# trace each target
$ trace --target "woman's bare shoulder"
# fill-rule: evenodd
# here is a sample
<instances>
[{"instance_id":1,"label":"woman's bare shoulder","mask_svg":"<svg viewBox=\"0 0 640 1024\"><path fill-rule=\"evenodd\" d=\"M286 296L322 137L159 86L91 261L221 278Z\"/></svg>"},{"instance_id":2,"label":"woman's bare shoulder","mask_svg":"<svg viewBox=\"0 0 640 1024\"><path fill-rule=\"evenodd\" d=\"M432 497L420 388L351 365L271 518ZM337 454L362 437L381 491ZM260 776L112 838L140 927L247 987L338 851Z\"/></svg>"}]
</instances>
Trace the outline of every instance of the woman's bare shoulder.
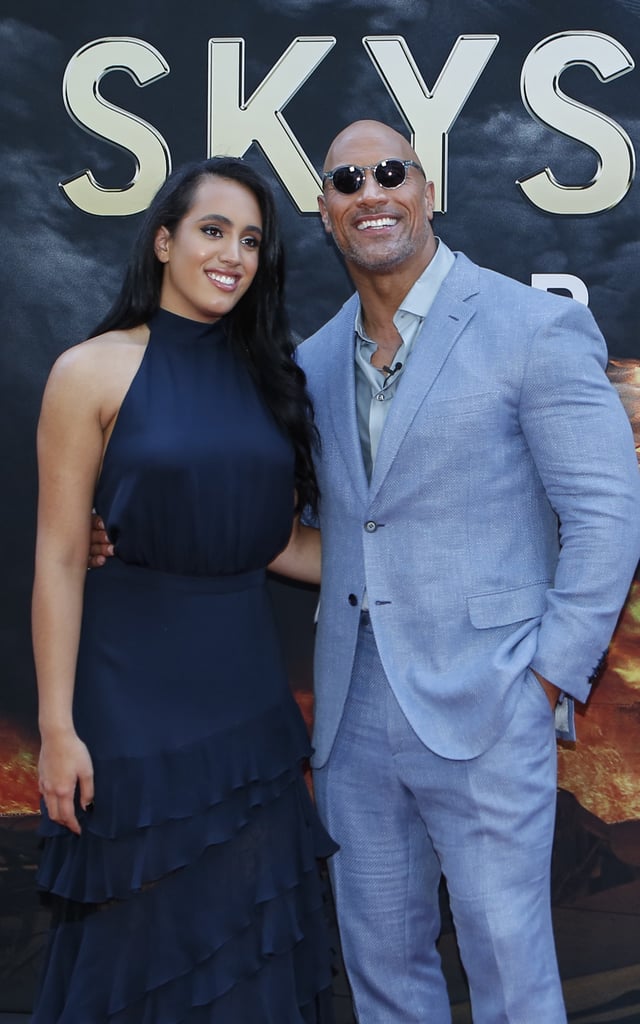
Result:
<instances>
[{"instance_id":1,"label":"woman's bare shoulder","mask_svg":"<svg viewBox=\"0 0 640 1024\"><path fill-rule=\"evenodd\" d=\"M132 354L137 350L146 347L149 335L149 329L145 324L125 330L115 330L91 337L64 350L53 365L67 369L76 366L80 368L98 361L106 361L117 355L121 358L125 355L127 350L131 350Z\"/></svg>"},{"instance_id":2,"label":"woman's bare shoulder","mask_svg":"<svg viewBox=\"0 0 640 1024\"><path fill-rule=\"evenodd\" d=\"M62 352L53 365L49 380L71 384L75 381L80 383L98 373L101 375L114 373L119 374L140 361L149 337L149 329L145 324L130 329L110 331L90 338L72 346Z\"/></svg>"}]
</instances>

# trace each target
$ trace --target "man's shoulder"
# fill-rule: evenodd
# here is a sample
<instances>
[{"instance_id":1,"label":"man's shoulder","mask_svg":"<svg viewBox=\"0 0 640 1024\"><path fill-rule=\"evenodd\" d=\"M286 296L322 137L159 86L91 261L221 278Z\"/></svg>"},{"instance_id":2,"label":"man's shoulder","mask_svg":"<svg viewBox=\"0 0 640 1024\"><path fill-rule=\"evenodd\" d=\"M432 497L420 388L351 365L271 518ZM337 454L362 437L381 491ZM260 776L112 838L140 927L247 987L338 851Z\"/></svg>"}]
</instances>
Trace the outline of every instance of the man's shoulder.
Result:
<instances>
[{"instance_id":1,"label":"man's shoulder","mask_svg":"<svg viewBox=\"0 0 640 1024\"><path fill-rule=\"evenodd\" d=\"M512 340L530 338L542 331L562 330L565 338L586 336L602 340L600 331L591 311L586 305L570 297L540 289L494 270L476 264L463 254L455 252L456 262L442 286L442 297L445 302L460 301L463 308L469 304L475 311L474 322L482 329L491 329L510 336Z\"/></svg>"},{"instance_id":2,"label":"man's shoulder","mask_svg":"<svg viewBox=\"0 0 640 1024\"><path fill-rule=\"evenodd\" d=\"M328 343L339 338L344 334L350 335L355 327L355 321L358 305L358 298L355 292L350 297L337 312L316 331L300 344L297 351L303 362L312 358L319 352L325 353Z\"/></svg>"},{"instance_id":3,"label":"man's shoulder","mask_svg":"<svg viewBox=\"0 0 640 1024\"><path fill-rule=\"evenodd\" d=\"M537 288L491 268L477 264L462 252L454 252L455 262L450 273L444 282L445 287L465 290L470 294L476 293L497 306L505 304L510 308L521 311L525 308L536 310L540 313L549 315L566 313L568 308L567 303L571 302L572 308L578 307L584 309L579 302L568 300L566 296L560 295Z\"/></svg>"}]
</instances>

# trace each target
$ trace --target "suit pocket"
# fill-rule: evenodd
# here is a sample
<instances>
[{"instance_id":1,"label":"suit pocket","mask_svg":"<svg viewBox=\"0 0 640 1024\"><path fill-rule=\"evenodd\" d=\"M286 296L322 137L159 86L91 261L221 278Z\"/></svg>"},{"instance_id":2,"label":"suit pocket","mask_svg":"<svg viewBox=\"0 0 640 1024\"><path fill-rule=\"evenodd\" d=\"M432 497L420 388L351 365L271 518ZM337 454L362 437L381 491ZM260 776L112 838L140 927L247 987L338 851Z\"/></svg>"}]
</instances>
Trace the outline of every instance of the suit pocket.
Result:
<instances>
[{"instance_id":1,"label":"suit pocket","mask_svg":"<svg viewBox=\"0 0 640 1024\"><path fill-rule=\"evenodd\" d=\"M551 580L543 580L532 584L501 591L474 595L467 598L468 611L471 622L477 629L486 629L511 624L529 619L541 617L546 609L546 594L551 585Z\"/></svg>"}]
</instances>

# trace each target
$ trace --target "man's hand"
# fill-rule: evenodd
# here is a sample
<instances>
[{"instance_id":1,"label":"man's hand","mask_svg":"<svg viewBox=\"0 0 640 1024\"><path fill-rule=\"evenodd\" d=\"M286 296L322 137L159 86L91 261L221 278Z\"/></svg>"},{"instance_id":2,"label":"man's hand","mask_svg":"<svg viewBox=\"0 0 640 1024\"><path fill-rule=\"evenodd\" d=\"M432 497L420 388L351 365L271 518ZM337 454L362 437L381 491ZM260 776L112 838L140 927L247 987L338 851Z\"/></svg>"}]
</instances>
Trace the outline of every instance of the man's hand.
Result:
<instances>
[{"instance_id":1,"label":"man's hand","mask_svg":"<svg viewBox=\"0 0 640 1024\"><path fill-rule=\"evenodd\" d=\"M114 549L105 530L103 521L98 515L94 513L91 518L90 546L88 564L88 568L97 568L105 564L107 557L114 555Z\"/></svg>"},{"instance_id":2,"label":"man's hand","mask_svg":"<svg viewBox=\"0 0 640 1024\"><path fill-rule=\"evenodd\" d=\"M531 669L545 692L551 706L552 710L555 710L561 691L559 688L550 682L533 669Z\"/></svg>"}]
</instances>

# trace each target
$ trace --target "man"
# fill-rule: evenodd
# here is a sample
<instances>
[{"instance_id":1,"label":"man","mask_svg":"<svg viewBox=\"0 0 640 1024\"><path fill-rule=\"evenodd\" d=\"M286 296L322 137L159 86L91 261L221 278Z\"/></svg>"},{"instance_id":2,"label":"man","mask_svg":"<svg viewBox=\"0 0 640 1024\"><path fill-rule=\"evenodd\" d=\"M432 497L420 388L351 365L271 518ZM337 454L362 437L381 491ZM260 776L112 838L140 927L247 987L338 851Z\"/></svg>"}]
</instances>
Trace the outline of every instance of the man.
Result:
<instances>
[{"instance_id":1,"label":"man","mask_svg":"<svg viewBox=\"0 0 640 1024\"><path fill-rule=\"evenodd\" d=\"M316 649L315 790L324 821L341 848L331 864L344 956L359 1022L373 1024L450 1021L448 1000L435 943L440 929L437 889L444 871L476 1024L553 1024L566 1020L551 928L549 882L556 793L556 760L553 707L568 708L567 694L584 702L623 603L640 553L638 474L629 422L605 375L606 347L587 309L572 300L542 293L482 269L436 240L432 230L434 191L408 141L385 125L363 120L341 131L327 153L320 208L323 224L341 252L358 293L298 351L312 393L322 445L318 468L322 499L323 575Z\"/></svg>"},{"instance_id":2,"label":"man","mask_svg":"<svg viewBox=\"0 0 640 1024\"><path fill-rule=\"evenodd\" d=\"M340 848L331 866L345 962L360 1024L444 1024L452 1018L435 943L439 933L438 884L445 873L461 956L468 976L475 1024L555 1024L566 1021L551 928L549 880L556 793L554 706L566 720L572 697L584 702L616 622L640 553L640 488L629 422L605 374L606 348L589 312L577 303L531 289L476 266L435 239L432 229L434 191L409 143L391 128L366 120L342 130L329 148L319 203L323 223L344 257L357 291L338 314L298 349L314 401L322 445L317 465L322 496L323 577L316 648L315 787L320 810Z\"/></svg>"}]
</instances>

